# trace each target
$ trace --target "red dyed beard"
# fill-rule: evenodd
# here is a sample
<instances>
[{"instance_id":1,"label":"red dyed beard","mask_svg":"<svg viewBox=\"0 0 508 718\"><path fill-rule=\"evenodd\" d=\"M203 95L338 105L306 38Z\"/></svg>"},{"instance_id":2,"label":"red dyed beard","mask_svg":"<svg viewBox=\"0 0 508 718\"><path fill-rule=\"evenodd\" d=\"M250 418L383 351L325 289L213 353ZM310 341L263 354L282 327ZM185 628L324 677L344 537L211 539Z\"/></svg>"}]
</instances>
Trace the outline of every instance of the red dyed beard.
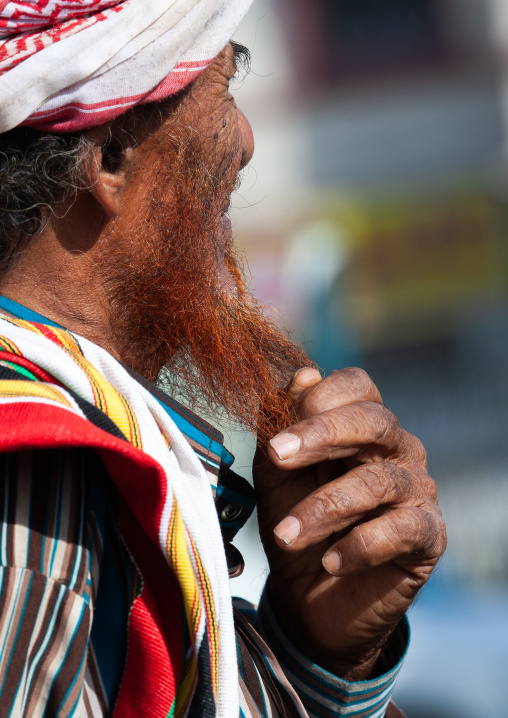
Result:
<instances>
[{"instance_id":1,"label":"red dyed beard","mask_svg":"<svg viewBox=\"0 0 508 718\"><path fill-rule=\"evenodd\" d=\"M294 413L284 390L296 370L312 364L301 348L293 343L267 316L248 292L229 238L225 237L221 217L235 184L235 150L214 166L210 156L197 141L176 142L173 135L162 150L165 169L152 178L154 190L146 216L141 217L130 246L137 247L134 253L117 248L104 260L113 331L128 347L129 364L152 381L156 380L160 367L164 366L165 382L173 381L179 394L195 409L212 404L221 405L229 419L256 433L262 442L294 421ZM224 282L224 273L229 273L228 282ZM169 197L167 187L173 188Z\"/></svg>"}]
</instances>

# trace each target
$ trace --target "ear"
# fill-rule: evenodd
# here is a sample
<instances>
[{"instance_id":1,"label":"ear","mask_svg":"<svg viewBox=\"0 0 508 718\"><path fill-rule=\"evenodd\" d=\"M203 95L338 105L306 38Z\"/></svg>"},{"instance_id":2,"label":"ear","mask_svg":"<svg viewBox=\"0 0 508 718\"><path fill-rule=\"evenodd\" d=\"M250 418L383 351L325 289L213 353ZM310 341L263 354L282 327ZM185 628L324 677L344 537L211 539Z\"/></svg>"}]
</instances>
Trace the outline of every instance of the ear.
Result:
<instances>
[{"instance_id":1,"label":"ear","mask_svg":"<svg viewBox=\"0 0 508 718\"><path fill-rule=\"evenodd\" d=\"M116 216L120 213L121 191L125 183L125 171L120 168L114 171L107 170L104 166L103 148L110 136L112 123L105 124L88 130L87 134L94 144L93 155L85 171L87 185L90 189L90 193L101 206L106 216L111 218Z\"/></svg>"}]
</instances>

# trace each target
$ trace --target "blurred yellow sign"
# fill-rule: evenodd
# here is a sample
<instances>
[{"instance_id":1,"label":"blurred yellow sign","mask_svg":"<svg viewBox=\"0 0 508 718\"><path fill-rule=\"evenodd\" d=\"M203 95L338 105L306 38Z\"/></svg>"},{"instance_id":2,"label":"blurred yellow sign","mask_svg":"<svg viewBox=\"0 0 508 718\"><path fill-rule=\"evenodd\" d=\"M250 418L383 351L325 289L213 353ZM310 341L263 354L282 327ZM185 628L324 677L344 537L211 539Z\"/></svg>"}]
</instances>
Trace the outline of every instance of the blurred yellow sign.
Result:
<instances>
[{"instance_id":1,"label":"blurred yellow sign","mask_svg":"<svg viewBox=\"0 0 508 718\"><path fill-rule=\"evenodd\" d=\"M364 348L418 341L446 335L458 321L467 320L467 313L492 302L508 288L508 251L507 247L508 221L506 206L500 200L481 191L463 191L420 201L393 197L383 201L346 204L341 200L328 204L327 215L345 231L353 248L350 267L346 275L351 317L359 332Z\"/></svg>"}]
</instances>

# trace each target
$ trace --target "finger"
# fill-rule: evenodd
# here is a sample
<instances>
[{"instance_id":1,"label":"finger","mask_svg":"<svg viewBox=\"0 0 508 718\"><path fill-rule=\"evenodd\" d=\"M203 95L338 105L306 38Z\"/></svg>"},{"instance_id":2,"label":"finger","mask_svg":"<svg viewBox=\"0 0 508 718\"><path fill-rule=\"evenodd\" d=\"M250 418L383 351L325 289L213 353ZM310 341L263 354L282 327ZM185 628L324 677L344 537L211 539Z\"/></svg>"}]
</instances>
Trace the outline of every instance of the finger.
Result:
<instances>
[{"instance_id":1,"label":"finger","mask_svg":"<svg viewBox=\"0 0 508 718\"><path fill-rule=\"evenodd\" d=\"M317 369L310 367L304 367L296 372L287 390L287 393L292 403L297 403L303 393L308 389L322 381L322 377L320 373Z\"/></svg>"},{"instance_id":2,"label":"finger","mask_svg":"<svg viewBox=\"0 0 508 718\"><path fill-rule=\"evenodd\" d=\"M280 468L295 469L328 460L341 459L355 455L362 451L360 461L377 461L388 458L415 463L425 463L425 451L419 441L403 430L395 416L382 405L374 402L358 402L317 414L293 425L270 440L268 450L271 460Z\"/></svg>"},{"instance_id":3,"label":"finger","mask_svg":"<svg viewBox=\"0 0 508 718\"><path fill-rule=\"evenodd\" d=\"M446 533L441 515L416 507L407 507L398 509L356 527L348 534L334 545L323 557L323 566L330 574L340 576L363 571L395 561L403 568L424 581L444 551L446 544Z\"/></svg>"},{"instance_id":4,"label":"finger","mask_svg":"<svg viewBox=\"0 0 508 718\"><path fill-rule=\"evenodd\" d=\"M418 475L392 463L374 463L357 467L343 476L326 484L313 492L291 509L291 513L277 525L274 531L278 543L287 550L291 547L298 551L320 542L335 534L348 529L381 508L392 506L400 506L407 502L418 500L417 494L432 497L437 500L434 482L423 471Z\"/></svg>"},{"instance_id":5,"label":"finger","mask_svg":"<svg viewBox=\"0 0 508 718\"><path fill-rule=\"evenodd\" d=\"M298 413L301 418L307 418L331 409L360 401L369 401L382 403L381 396L376 386L367 373L360 368L347 368L339 371L334 371L321 382L310 390L301 395L298 407Z\"/></svg>"}]
</instances>

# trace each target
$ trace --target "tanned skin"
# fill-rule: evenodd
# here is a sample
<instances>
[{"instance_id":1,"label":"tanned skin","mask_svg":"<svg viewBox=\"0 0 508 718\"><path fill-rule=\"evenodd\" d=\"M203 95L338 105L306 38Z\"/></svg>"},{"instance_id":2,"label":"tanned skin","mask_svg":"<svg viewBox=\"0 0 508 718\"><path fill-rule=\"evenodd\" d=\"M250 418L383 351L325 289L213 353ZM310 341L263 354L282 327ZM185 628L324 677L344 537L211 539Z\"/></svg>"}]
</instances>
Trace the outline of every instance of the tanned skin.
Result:
<instances>
[{"instance_id":1,"label":"tanned skin","mask_svg":"<svg viewBox=\"0 0 508 718\"><path fill-rule=\"evenodd\" d=\"M260 532L271 570L269 583L274 609L286 634L306 655L322 667L350 681L368 678L383 646L436 565L446 546L446 534L434 484L427 474L425 450L417 439L403 430L394 416L383 405L379 392L366 373L354 368L338 371L323 379L298 350L281 345L280 352L287 351L286 369L293 375L282 394L293 420L268 441L261 439L253 472L259 501ZM89 190L80 192L75 203L50 216L44 230L29 242L1 279L0 292L107 349L112 355L151 379L180 351L185 351L184 328L174 335L168 333L177 316L169 290L156 312L166 318L158 333L149 329L154 313L145 307L147 321L120 306L119 297L130 298L109 271L112 257L121 256L124 268L121 286L129 286L129 271L138 278L141 255L146 265L151 255L143 255L146 224L154 212L154 191L161 203L155 209L164 215L165 232L177 231L180 214L173 214L177 189L167 172L168 136L176 132L189 142L198 137L215 182L216 202L207 203L208 233L214 235L215 251L207 286L232 307L237 299L249 304L229 249L230 229L222 217L238 174L251 158L254 146L251 128L229 92L229 82L235 72L233 50L229 45L183 96L175 113L143 142L126 148L119 168L108 172L102 164L101 145L115 124L94 129L89 133L96 143L95 157L87 169ZM223 373L238 395L230 368L213 367L218 383ZM239 365L238 377L259 373ZM272 359L258 362L269 377ZM267 405L277 412L273 395ZM259 406L248 409L255 416Z\"/></svg>"}]
</instances>

